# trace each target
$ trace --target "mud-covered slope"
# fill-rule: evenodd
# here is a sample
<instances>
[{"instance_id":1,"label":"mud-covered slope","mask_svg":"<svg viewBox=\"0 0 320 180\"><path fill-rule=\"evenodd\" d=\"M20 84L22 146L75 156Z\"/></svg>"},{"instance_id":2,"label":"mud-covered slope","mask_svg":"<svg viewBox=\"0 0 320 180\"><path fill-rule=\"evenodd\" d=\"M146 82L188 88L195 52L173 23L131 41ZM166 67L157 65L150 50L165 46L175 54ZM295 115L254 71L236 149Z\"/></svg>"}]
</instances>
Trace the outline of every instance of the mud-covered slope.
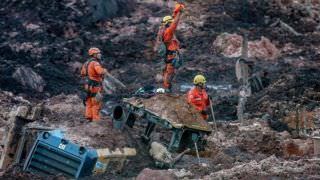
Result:
<instances>
[{"instance_id":1,"label":"mud-covered slope","mask_svg":"<svg viewBox=\"0 0 320 180\"><path fill-rule=\"evenodd\" d=\"M213 92L214 102L214 111L219 122L217 134L213 133L208 139L208 150L201 154L201 166L196 156L186 155L177 166L176 172L183 168L191 173L187 178L195 179L202 178L209 179L220 178L249 179L253 177L271 179L276 177L287 178L294 176L304 179L319 177L319 164L317 159L313 159L313 143L311 139L294 139L292 135L285 131L280 133L270 128L266 120L281 120L297 108L304 107L312 113L316 125L319 125L319 113L320 91L319 82L320 42L318 4L314 4L310 12L301 2L289 0L285 1L274 0L270 1L249 0L247 6L236 0L210 0L190 1L186 4L187 8L178 29L177 35L182 45L182 53L185 59L184 66L178 70L174 87L177 93L180 85L190 85L195 74L202 73L206 75L209 85L233 85L223 93ZM45 99L43 117L36 124L64 129L68 138L74 142L94 148L107 147L111 148L128 146L137 148L139 154L130 161L124 172L112 175L108 173L88 179L134 178L145 168L155 168L148 151L148 147L140 143L140 135L143 131L143 125L121 132L112 129L110 117L104 117L99 123L87 123L83 117L84 108L79 97L75 95L79 88L77 75L79 66L85 61L87 48L97 46L102 49L104 56L104 65L132 90L145 85L160 85L157 75L161 74L162 62L152 50L157 30L162 17L170 13L173 8L167 6L167 1L155 0L141 0L133 6L119 6L121 16L99 21L92 19L86 1L46 1L26 0L22 1L2 1L0 11L0 28L2 32L0 39L0 89L28 95L29 102L20 97L8 92L0 91L0 127L6 127L9 111L16 105L43 101L32 97L36 94L40 97L66 93ZM238 122L226 122L226 120L236 120L236 107L238 99L237 86L234 68L237 58L229 58L216 51L213 42L223 33L242 35L247 32L249 41L258 41L263 37L279 51L278 57L273 59L261 58L252 58L255 74L267 70L270 86L248 98L246 113L249 117L243 125ZM12 76L16 69L23 66L31 69L44 79L46 84L43 92L37 93L15 80ZM29 179L29 175L21 174L19 170L14 169L5 173L5 178L25 177ZM280 25L279 20L294 28L298 35ZM168 135L159 128L155 132L155 136L160 134ZM261 43L256 49L269 45Z\"/></svg>"},{"instance_id":2,"label":"mud-covered slope","mask_svg":"<svg viewBox=\"0 0 320 180\"><path fill-rule=\"evenodd\" d=\"M97 46L101 47L103 51L110 51L109 44L109 39L101 40L98 36L104 33L96 27L96 22L104 16L104 19L118 15L124 15L129 13L134 2L123 0L115 0L101 1L97 0L83 1L71 1L67 0L59 1L52 0L46 1L31 0L15 1L7 1L5 0L0 2L0 27L1 31L0 42L0 72L2 75L0 78L0 88L20 93L33 94L33 89L21 85L12 75L18 67L29 67L38 74L45 80L46 84L44 92L56 94L62 92L69 93L77 91L77 77L79 65L75 62L85 62L87 49L91 46ZM100 5L110 5L102 9L94 9L94 2Z\"/></svg>"}]
</instances>

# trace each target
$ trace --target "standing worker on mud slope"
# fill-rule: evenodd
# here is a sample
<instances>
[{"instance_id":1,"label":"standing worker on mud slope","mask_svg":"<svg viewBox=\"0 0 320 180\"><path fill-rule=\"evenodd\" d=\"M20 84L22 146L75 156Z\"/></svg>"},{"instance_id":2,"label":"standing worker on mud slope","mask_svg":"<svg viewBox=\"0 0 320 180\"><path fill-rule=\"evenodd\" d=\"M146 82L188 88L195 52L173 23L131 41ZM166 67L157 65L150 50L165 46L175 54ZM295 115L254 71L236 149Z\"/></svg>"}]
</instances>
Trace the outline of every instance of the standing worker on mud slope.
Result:
<instances>
[{"instance_id":1,"label":"standing worker on mud slope","mask_svg":"<svg viewBox=\"0 0 320 180\"><path fill-rule=\"evenodd\" d=\"M162 42L162 44L164 44L159 47L165 50L162 50L163 53L159 52L164 59L165 63L165 67L163 71L163 87L167 92L171 92L172 85L172 81L175 73L175 69L179 67L181 64L181 60L179 56L180 43L177 39L175 35L175 32L177 28L180 18L185 7L184 3L177 2L173 13L173 16L165 16L162 21L162 25L158 33L158 42Z\"/></svg>"},{"instance_id":2,"label":"standing worker on mud slope","mask_svg":"<svg viewBox=\"0 0 320 180\"><path fill-rule=\"evenodd\" d=\"M101 100L100 96L101 96L103 76L107 73L107 70L102 67L101 62L102 56L101 51L97 48L93 48L95 47L89 49L88 53L90 57L90 58L87 62L83 64L81 71L81 75L85 82L84 83L84 88L87 94L86 96L85 103L86 107L85 114L86 119L90 121L99 121L100 119L100 115L99 115L101 107Z\"/></svg>"},{"instance_id":3,"label":"standing worker on mud slope","mask_svg":"<svg viewBox=\"0 0 320 180\"><path fill-rule=\"evenodd\" d=\"M204 120L207 120L208 118L208 109L210 105L210 102L209 97L206 91L205 85L206 81L205 77L202 75L196 75L194 79L194 87L190 90L188 91L187 95L187 99L188 103L194 106L201 114Z\"/></svg>"}]
</instances>

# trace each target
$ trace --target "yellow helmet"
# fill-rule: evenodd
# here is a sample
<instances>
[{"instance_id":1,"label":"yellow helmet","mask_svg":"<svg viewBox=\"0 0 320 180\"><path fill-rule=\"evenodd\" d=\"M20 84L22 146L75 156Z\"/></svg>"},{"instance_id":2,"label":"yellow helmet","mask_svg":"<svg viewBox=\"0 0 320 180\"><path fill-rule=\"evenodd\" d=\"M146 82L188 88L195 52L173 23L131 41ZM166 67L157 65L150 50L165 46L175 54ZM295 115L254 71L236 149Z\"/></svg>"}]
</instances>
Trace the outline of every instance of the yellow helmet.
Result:
<instances>
[{"instance_id":1,"label":"yellow helmet","mask_svg":"<svg viewBox=\"0 0 320 180\"><path fill-rule=\"evenodd\" d=\"M167 24L173 22L173 20L172 16L165 16L162 21L163 24Z\"/></svg>"},{"instance_id":2,"label":"yellow helmet","mask_svg":"<svg viewBox=\"0 0 320 180\"><path fill-rule=\"evenodd\" d=\"M201 84L205 84L206 82L206 78L202 75L196 75L194 78L194 84L196 85Z\"/></svg>"}]
</instances>

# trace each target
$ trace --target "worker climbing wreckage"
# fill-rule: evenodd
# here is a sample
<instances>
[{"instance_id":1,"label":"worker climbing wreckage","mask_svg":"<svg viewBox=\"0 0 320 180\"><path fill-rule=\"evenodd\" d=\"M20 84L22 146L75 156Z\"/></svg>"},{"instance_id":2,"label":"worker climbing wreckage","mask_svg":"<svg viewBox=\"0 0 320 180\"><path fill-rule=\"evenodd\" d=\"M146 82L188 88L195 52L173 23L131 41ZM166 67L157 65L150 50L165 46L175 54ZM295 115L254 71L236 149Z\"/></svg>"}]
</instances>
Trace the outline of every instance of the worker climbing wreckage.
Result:
<instances>
[{"instance_id":1,"label":"worker climbing wreckage","mask_svg":"<svg viewBox=\"0 0 320 180\"><path fill-rule=\"evenodd\" d=\"M182 64L182 59L181 55L179 51L180 47L180 43L176 37L175 33L177 28L183 12L185 8L185 4L181 1L176 1L175 9L174 10L172 16L165 16L163 19L157 35L157 42L155 48L165 63L165 66L163 70L163 87L167 93L172 91L172 81L175 75L176 71Z\"/></svg>"},{"instance_id":2,"label":"worker climbing wreckage","mask_svg":"<svg viewBox=\"0 0 320 180\"><path fill-rule=\"evenodd\" d=\"M89 60L84 63L81 70L81 77L82 75L84 89L86 93L86 98L85 96L84 102L86 107L85 112L85 118L91 122L92 121L99 121L100 119L100 115L99 115L101 107L102 101L101 103L102 95L101 96L102 87L103 75L107 74L107 70L101 66L102 55L100 49L94 47L89 49L88 53L90 57Z\"/></svg>"}]
</instances>

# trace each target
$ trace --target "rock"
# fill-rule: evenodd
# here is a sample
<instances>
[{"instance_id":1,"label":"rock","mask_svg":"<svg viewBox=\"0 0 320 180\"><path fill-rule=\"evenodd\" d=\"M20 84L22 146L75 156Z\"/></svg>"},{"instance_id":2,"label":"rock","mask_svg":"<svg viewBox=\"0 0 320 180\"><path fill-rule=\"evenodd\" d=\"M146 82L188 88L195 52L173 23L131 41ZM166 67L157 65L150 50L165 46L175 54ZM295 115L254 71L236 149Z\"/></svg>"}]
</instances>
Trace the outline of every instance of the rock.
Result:
<instances>
[{"instance_id":1,"label":"rock","mask_svg":"<svg viewBox=\"0 0 320 180\"><path fill-rule=\"evenodd\" d=\"M227 57L240 57L241 55L243 40L242 36L235 34L224 33L220 35L219 35L213 43L213 46L216 52L219 53L220 53Z\"/></svg>"},{"instance_id":2,"label":"rock","mask_svg":"<svg viewBox=\"0 0 320 180\"><path fill-rule=\"evenodd\" d=\"M133 5L133 1L129 0L90 0L88 1L90 8L91 13L94 21L104 20L108 18L114 17L117 15L124 14L128 12L128 8L132 3Z\"/></svg>"},{"instance_id":3,"label":"rock","mask_svg":"<svg viewBox=\"0 0 320 180\"><path fill-rule=\"evenodd\" d=\"M23 66L22 66L18 68L17 68L15 72L13 74L13 78L23 85L33 89L39 92L43 92L43 90L46 84L42 77L31 69L31 68Z\"/></svg>"},{"instance_id":4,"label":"rock","mask_svg":"<svg viewBox=\"0 0 320 180\"><path fill-rule=\"evenodd\" d=\"M161 83L163 79L163 78L161 73L157 73L155 77L155 81L158 83Z\"/></svg>"},{"instance_id":5,"label":"rock","mask_svg":"<svg viewBox=\"0 0 320 180\"><path fill-rule=\"evenodd\" d=\"M313 154L313 143L311 139L305 139L307 140L299 139L288 139L290 140L286 140L282 145L284 157L288 157L297 156L301 157L311 155Z\"/></svg>"},{"instance_id":6,"label":"rock","mask_svg":"<svg viewBox=\"0 0 320 180\"><path fill-rule=\"evenodd\" d=\"M148 22L148 23L152 25L159 26L160 22L161 24L162 19L159 17L149 17Z\"/></svg>"},{"instance_id":7,"label":"rock","mask_svg":"<svg viewBox=\"0 0 320 180\"><path fill-rule=\"evenodd\" d=\"M165 170L152 170L148 168L146 168L137 176L136 180L174 180L178 179L172 172Z\"/></svg>"},{"instance_id":8,"label":"rock","mask_svg":"<svg viewBox=\"0 0 320 180\"><path fill-rule=\"evenodd\" d=\"M9 117L17 117L32 121L33 121L39 118L41 114L43 108L42 105L37 105L35 106L19 106L18 108L14 109L10 112Z\"/></svg>"},{"instance_id":9,"label":"rock","mask_svg":"<svg viewBox=\"0 0 320 180\"><path fill-rule=\"evenodd\" d=\"M287 131L289 130L287 124L283 123L283 122L278 120L278 119L269 118L268 120L267 118L267 121L270 127L274 130L280 132Z\"/></svg>"},{"instance_id":10,"label":"rock","mask_svg":"<svg viewBox=\"0 0 320 180\"><path fill-rule=\"evenodd\" d=\"M262 177L277 177L281 179L289 179L294 174L310 174L309 168L319 169L319 165L316 163L311 163L307 160L291 161L287 161L280 159L273 155L269 157L258 162L256 161L252 161L239 165L234 166L230 169L224 169L217 172L212 173L208 176L205 176L204 179L252 179L253 176L256 179L266 179Z\"/></svg>"},{"instance_id":11,"label":"rock","mask_svg":"<svg viewBox=\"0 0 320 180\"><path fill-rule=\"evenodd\" d=\"M193 172L192 174L191 172L186 170L187 169L179 169L181 170L175 169L170 169L167 171L174 173L175 176L180 179L185 178L189 178L193 176Z\"/></svg>"},{"instance_id":12,"label":"rock","mask_svg":"<svg viewBox=\"0 0 320 180\"><path fill-rule=\"evenodd\" d=\"M235 34L223 33L217 37L213 43L214 50L216 53L220 53L225 56L230 58L235 57L240 57L242 51L243 37L237 34ZM272 42L268 39L262 36L260 40L253 41L249 41L248 44L248 57L263 59L267 60L271 60L275 59L280 56L280 52Z\"/></svg>"},{"instance_id":13,"label":"rock","mask_svg":"<svg viewBox=\"0 0 320 180\"><path fill-rule=\"evenodd\" d=\"M39 29L40 27L40 25L31 23L27 23L23 24L28 31L35 31Z\"/></svg>"},{"instance_id":14,"label":"rock","mask_svg":"<svg viewBox=\"0 0 320 180\"><path fill-rule=\"evenodd\" d=\"M82 67L82 63L81 63L77 61L73 62L68 63L70 70L74 73L79 73L80 72Z\"/></svg>"},{"instance_id":15,"label":"rock","mask_svg":"<svg viewBox=\"0 0 320 180\"><path fill-rule=\"evenodd\" d=\"M307 111L302 109L303 110L296 111L292 111L287 114L288 115L283 118L283 123L287 124L287 125L291 130L304 129L302 128L309 129L315 129L315 125L314 123L315 117L315 112L311 111Z\"/></svg>"},{"instance_id":16,"label":"rock","mask_svg":"<svg viewBox=\"0 0 320 180\"><path fill-rule=\"evenodd\" d=\"M11 111L12 114L10 115L19 117L23 118L27 117L27 116L29 109L27 106L19 106L16 111Z\"/></svg>"},{"instance_id":17,"label":"rock","mask_svg":"<svg viewBox=\"0 0 320 180\"><path fill-rule=\"evenodd\" d=\"M272 42L268 39L264 37L261 37L261 39L256 41L248 42L248 56L251 57L262 59L272 60L278 58L280 54L280 52Z\"/></svg>"},{"instance_id":18,"label":"rock","mask_svg":"<svg viewBox=\"0 0 320 180\"><path fill-rule=\"evenodd\" d=\"M167 149L166 147L161 144L157 142L152 142L151 144L151 148L149 152L152 157L157 161L163 162L169 164L167 163L171 163L173 159L171 154Z\"/></svg>"}]
</instances>

